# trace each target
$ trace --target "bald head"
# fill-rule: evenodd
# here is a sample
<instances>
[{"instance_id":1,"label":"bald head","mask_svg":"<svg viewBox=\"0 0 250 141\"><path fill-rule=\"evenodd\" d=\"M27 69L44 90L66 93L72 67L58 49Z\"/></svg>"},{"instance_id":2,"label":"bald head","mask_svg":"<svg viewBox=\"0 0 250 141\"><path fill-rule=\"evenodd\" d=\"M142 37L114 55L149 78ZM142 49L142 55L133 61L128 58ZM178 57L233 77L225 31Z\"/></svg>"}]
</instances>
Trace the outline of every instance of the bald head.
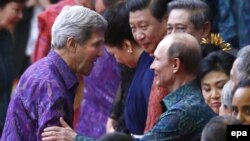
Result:
<instances>
[{"instance_id":1,"label":"bald head","mask_svg":"<svg viewBox=\"0 0 250 141\"><path fill-rule=\"evenodd\" d=\"M195 74L197 73L198 66L201 59L201 51L200 46L196 38L189 34L185 33L173 33L175 34L168 35L161 41L157 47L156 52L165 52L167 56L167 59L179 58L183 66L185 72Z\"/></svg>"}]
</instances>

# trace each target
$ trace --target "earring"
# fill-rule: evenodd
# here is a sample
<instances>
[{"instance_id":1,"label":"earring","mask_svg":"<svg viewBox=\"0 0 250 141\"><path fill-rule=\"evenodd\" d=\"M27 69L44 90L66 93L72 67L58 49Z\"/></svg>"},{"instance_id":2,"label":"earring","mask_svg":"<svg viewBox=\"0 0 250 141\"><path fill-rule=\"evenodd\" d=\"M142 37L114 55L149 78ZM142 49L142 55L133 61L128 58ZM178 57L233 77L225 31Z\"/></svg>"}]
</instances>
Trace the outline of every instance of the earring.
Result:
<instances>
[{"instance_id":1,"label":"earring","mask_svg":"<svg viewBox=\"0 0 250 141\"><path fill-rule=\"evenodd\" d=\"M133 51L129 49L130 50L127 50L128 53L132 53Z\"/></svg>"}]
</instances>

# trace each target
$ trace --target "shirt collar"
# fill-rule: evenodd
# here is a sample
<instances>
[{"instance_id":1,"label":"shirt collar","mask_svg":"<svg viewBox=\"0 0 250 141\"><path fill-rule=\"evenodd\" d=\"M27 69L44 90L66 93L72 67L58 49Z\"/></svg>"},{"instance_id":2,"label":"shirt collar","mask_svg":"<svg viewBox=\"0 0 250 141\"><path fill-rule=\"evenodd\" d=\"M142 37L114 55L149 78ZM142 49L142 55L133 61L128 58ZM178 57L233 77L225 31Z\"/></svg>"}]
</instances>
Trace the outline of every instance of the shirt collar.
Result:
<instances>
[{"instance_id":1,"label":"shirt collar","mask_svg":"<svg viewBox=\"0 0 250 141\"><path fill-rule=\"evenodd\" d=\"M177 89L177 90L168 94L163 100L163 102L167 109L175 104L181 100L182 100L185 95L196 92L197 90L201 91L200 90L196 81L197 80L193 80L191 81Z\"/></svg>"},{"instance_id":2,"label":"shirt collar","mask_svg":"<svg viewBox=\"0 0 250 141\"><path fill-rule=\"evenodd\" d=\"M60 75L64 81L64 84L65 82L67 88L70 89L74 87L74 89L77 84L78 84L78 80L76 76L72 71L61 57L53 50L51 50L48 55L47 57L49 61L49 62L53 63L53 64L58 72L59 72Z\"/></svg>"}]
</instances>

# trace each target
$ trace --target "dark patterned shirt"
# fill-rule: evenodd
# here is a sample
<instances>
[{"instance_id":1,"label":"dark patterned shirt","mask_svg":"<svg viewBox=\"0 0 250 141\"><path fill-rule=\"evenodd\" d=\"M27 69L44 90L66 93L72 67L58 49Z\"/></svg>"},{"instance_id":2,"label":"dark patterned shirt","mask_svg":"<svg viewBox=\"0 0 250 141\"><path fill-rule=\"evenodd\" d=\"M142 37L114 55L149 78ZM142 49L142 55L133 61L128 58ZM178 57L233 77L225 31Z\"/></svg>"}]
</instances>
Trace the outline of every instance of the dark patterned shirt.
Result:
<instances>
[{"instance_id":1,"label":"dark patterned shirt","mask_svg":"<svg viewBox=\"0 0 250 141\"><path fill-rule=\"evenodd\" d=\"M13 72L12 59L12 46L11 33L4 29L0 31L0 138L4 124L5 118L8 106L10 99L11 91L12 87L13 75L12 70Z\"/></svg>"},{"instance_id":2,"label":"dark patterned shirt","mask_svg":"<svg viewBox=\"0 0 250 141\"><path fill-rule=\"evenodd\" d=\"M215 115L209 107L205 103L200 90L198 86L195 81L193 81L185 85L184 85L175 91L168 94L163 100L166 110L161 116L156 124L149 132L145 134L142 140L165 141L185 141L183 140L192 141L199 141L202 130L206 123Z\"/></svg>"},{"instance_id":3,"label":"dark patterned shirt","mask_svg":"<svg viewBox=\"0 0 250 141\"><path fill-rule=\"evenodd\" d=\"M167 110L162 114L159 120L153 128L147 133L144 136L141 140L144 141L200 141L200 138L202 130L205 125L211 118L215 116L215 114L205 103L198 85L195 81L193 81L185 85L184 85L175 91L168 94L163 100L165 106ZM78 135L74 141L93 141L93 139Z\"/></svg>"},{"instance_id":4,"label":"dark patterned shirt","mask_svg":"<svg viewBox=\"0 0 250 141\"><path fill-rule=\"evenodd\" d=\"M59 126L59 118L62 117L72 126L73 114L73 105L75 92L78 82L77 78L60 56L55 52L51 51L48 56L42 59L28 68L25 72L21 77L18 85L14 94L12 98L8 109L7 116L2 136L1 141L40 141L43 129L49 126Z\"/></svg>"}]
</instances>

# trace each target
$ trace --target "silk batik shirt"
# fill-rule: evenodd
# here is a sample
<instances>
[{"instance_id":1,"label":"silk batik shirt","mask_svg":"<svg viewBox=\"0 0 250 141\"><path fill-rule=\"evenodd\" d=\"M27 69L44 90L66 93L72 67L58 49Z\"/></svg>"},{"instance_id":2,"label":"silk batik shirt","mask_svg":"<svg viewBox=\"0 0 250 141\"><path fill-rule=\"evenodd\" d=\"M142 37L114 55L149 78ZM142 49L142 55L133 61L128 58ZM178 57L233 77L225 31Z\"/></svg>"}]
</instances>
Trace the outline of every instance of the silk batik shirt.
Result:
<instances>
[{"instance_id":1,"label":"silk batik shirt","mask_svg":"<svg viewBox=\"0 0 250 141\"><path fill-rule=\"evenodd\" d=\"M210 119L216 115L205 103L200 90L195 80L189 83L182 86L175 91L168 94L163 100L165 107L165 112L161 115L159 119L153 128L148 132L144 135L141 141L200 141L200 138L202 130L205 125ZM77 135L74 141L94 141L94 139L82 136Z\"/></svg>"},{"instance_id":2,"label":"silk batik shirt","mask_svg":"<svg viewBox=\"0 0 250 141\"><path fill-rule=\"evenodd\" d=\"M48 56L29 67L21 77L14 94L12 98L8 109L7 116L1 140L4 141L40 141L43 129L49 126L59 126L59 117L63 117L72 126L73 114L73 105L75 92L78 82L77 78L60 56L55 52L51 51Z\"/></svg>"},{"instance_id":3,"label":"silk batik shirt","mask_svg":"<svg viewBox=\"0 0 250 141\"><path fill-rule=\"evenodd\" d=\"M160 117L157 123L149 132L145 134L142 140L163 141L200 141L200 137L202 130L205 125L215 114L205 103L200 90L198 86L194 80L190 83L184 85L175 91L168 94L163 100L166 110Z\"/></svg>"}]
</instances>

